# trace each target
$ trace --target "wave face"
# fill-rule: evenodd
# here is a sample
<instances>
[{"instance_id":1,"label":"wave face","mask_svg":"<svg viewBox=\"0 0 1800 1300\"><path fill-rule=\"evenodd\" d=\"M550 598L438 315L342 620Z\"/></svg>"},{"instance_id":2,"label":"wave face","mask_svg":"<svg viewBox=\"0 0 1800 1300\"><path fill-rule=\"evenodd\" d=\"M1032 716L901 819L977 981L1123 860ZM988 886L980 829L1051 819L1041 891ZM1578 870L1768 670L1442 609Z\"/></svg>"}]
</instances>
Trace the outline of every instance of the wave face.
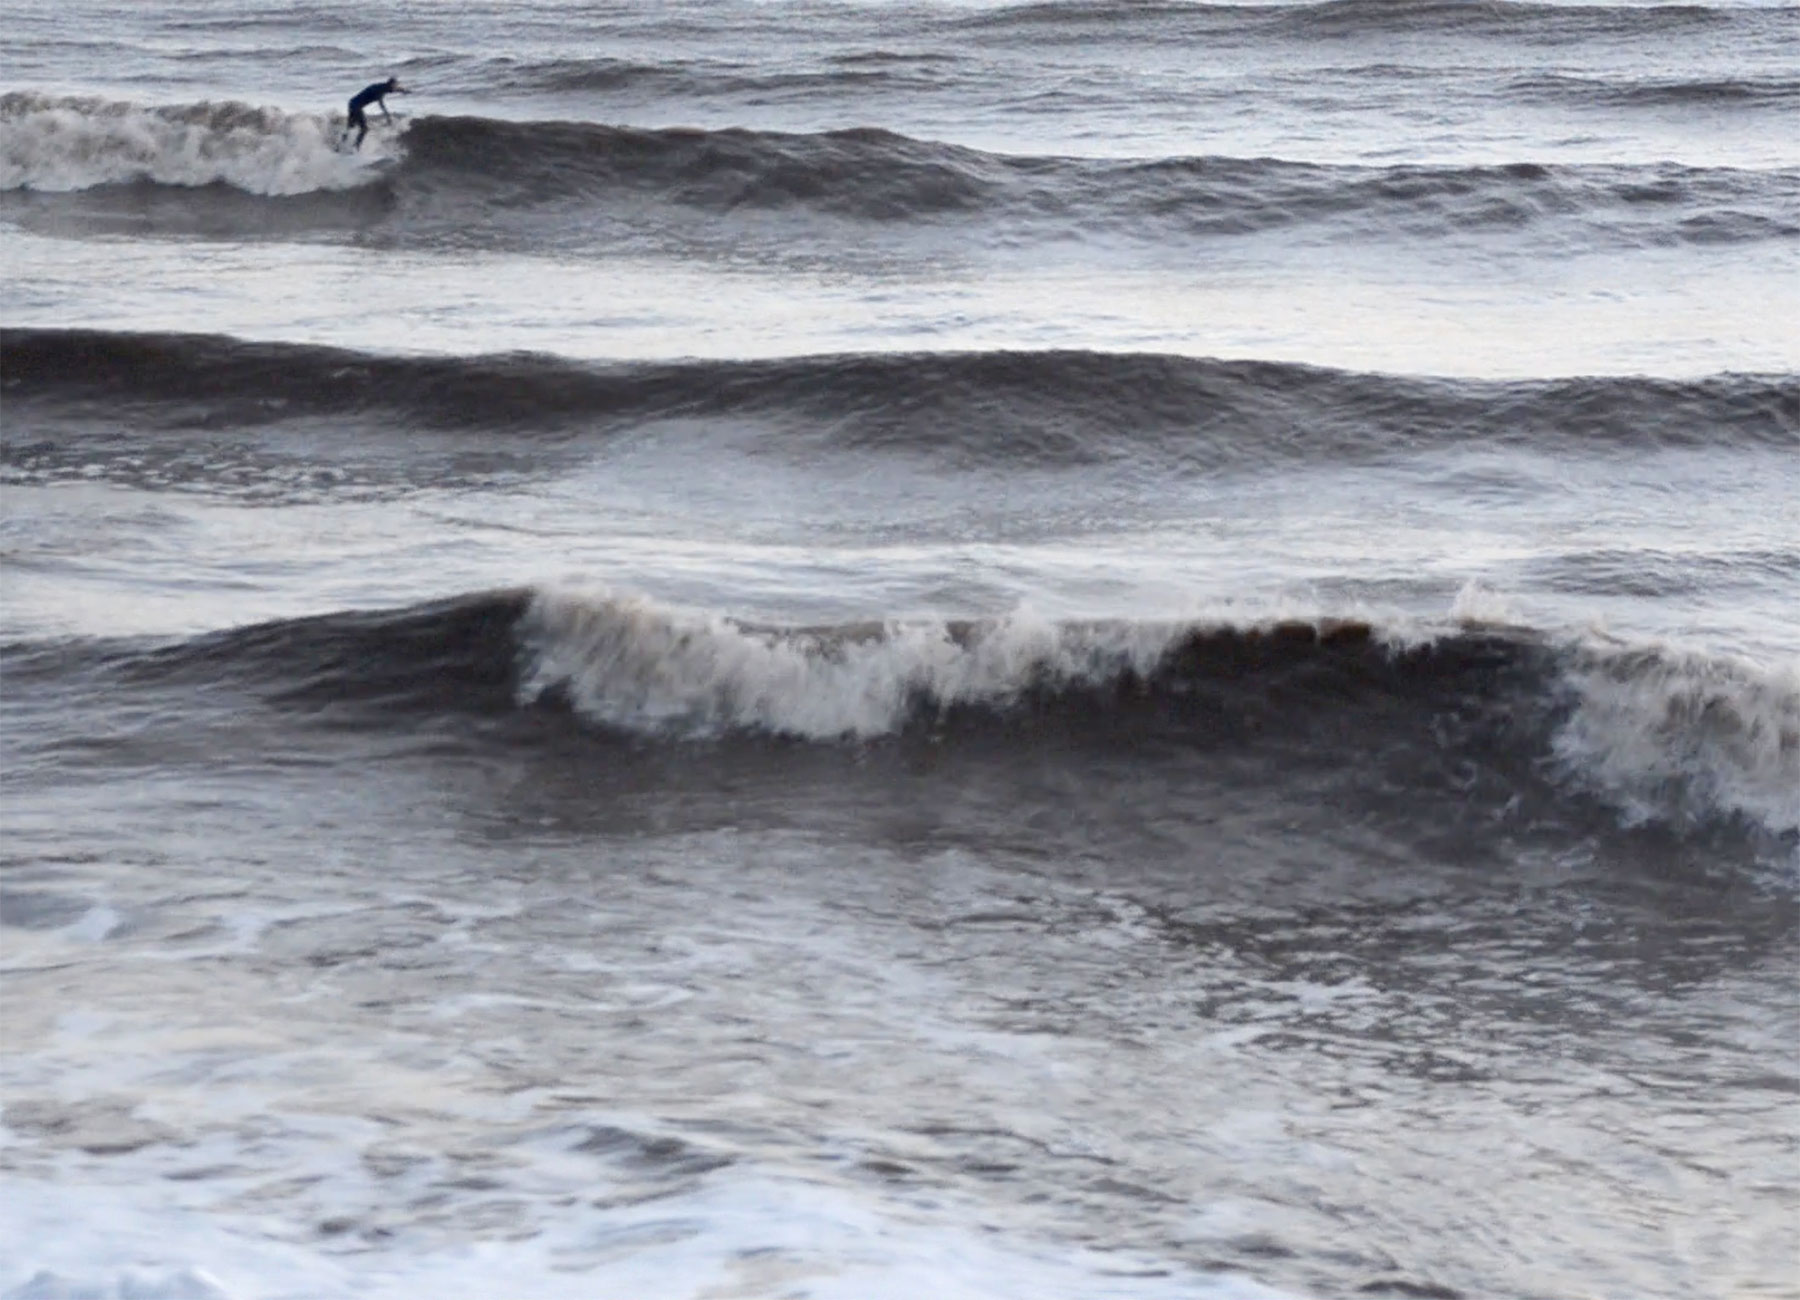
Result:
<instances>
[{"instance_id":1,"label":"wave face","mask_svg":"<svg viewBox=\"0 0 1800 1300\"><path fill-rule=\"evenodd\" d=\"M1091 352L931 353L805 357L770 361L607 364L517 354L467 358L401 357L199 335L15 329L0 331L8 422L5 459L14 472L54 477L60 465L85 473L91 440L178 445L181 431L270 428L290 422L330 419L379 444L394 440L394 429L599 438L654 418L752 417L849 452L890 451L935 456L958 465L1085 465L1126 458L1151 460L1161 472L1389 456L1446 447L1639 452L1662 448L1759 448L1800 452L1800 376L1726 375L1692 381L1619 377L1518 382L1456 381L1359 374L1282 364Z\"/></svg>"},{"instance_id":2,"label":"wave face","mask_svg":"<svg viewBox=\"0 0 1800 1300\"><path fill-rule=\"evenodd\" d=\"M986 620L894 620L828 627L757 627L712 611L673 608L633 594L539 590L474 595L414 608L280 621L153 648L123 643L10 647L8 671L17 689L36 691L81 663L134 690L192 686L246 689L281 711L388 729L428 715L511 720L574 715L592 738L681 745L751 739L830 746L924 739L973 763L1012 763L1028 753L1062 752L1069 762L1140 763L1147 774L1174 755L1228 764L1256 758L1269 775L1337 770L1354 799L1386 804L1396 793L1479 803L1467 833L1507 835L1535 817L1572 818L1571 801L1597 801L1617 826L1652 822L1684 832L1732 822L1775 837L1800 835L1800 677L1723 659L1599 641L1561 642L1527 629L1467 623L1434 629L1326 619L1264 623L1049 621L1020 615ZM540 743L529 727L509 743Z\"/></svg>"},{"instance_id":3,"label":"wave face","mask_svg":"<svg viewBox=\"0 0 1800 1300\"><path fill-rule=\"evenodd\" d=\"M511 122L479 117L419 117L362 156L336 152L337 119L230 103L156 107L15 92L0 98L0 189L23 215L129 219L139 228L263 237L379 223L390 235L539 247L592 241L608 213L641 215L644 203L691 215L783 213L892 226L992 225L1011 237L1150 240L1238 236L1296 228L1358 236L1447 238L1544 230L1588 242L1642 246L1800 239L1800 169L1749 170L1662 165L1334 166L1220 156L1127 161L999 155L871 129L799 134L744 130L645 130L572 122ZM1570 93L1554 77L1528 83L1527 94ZM80 199L73 211L45 205L57 193ZM136 190L149 186L160 196L149 210ZM545 218L560 213L569 221L547 229Z\"/></svg>"}]
</instances>

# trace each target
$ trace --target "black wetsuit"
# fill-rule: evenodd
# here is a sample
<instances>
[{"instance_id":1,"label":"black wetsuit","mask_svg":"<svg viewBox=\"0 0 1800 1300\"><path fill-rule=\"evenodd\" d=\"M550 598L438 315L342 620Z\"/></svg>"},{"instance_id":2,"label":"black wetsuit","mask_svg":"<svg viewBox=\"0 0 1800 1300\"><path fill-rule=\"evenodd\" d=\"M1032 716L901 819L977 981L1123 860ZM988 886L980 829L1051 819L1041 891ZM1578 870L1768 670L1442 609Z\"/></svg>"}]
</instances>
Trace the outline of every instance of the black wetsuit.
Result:
<instances>
[{"instance_id":1,"label":"black wetsuit","mask_svg":"<svg viewBox=\"0 0 1800 1300\"><path fill-rule=\"evenodd\" d=\"M369 129L363 110L370 104L376 104L391 121L391 116L385 108L384 97L398 88L390 81L370 85L353 97L349 102L345 135L353 128L358 129L355 145L359 149Z\"/></svg>"}]
</instances>

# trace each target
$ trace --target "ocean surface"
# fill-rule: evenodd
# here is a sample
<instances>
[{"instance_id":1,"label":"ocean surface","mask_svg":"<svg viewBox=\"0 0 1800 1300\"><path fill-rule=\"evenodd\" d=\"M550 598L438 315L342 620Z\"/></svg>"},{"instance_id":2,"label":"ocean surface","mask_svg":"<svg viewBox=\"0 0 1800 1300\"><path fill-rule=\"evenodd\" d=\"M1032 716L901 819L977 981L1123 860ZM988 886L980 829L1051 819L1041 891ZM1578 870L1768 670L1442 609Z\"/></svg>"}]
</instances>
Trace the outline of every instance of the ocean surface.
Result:
<instances>
[{"instance_id":1,"label":"ocean surface","mask_svg":"<svg viewBox=\"0 0 1800 1300\"><path fill-rule=\"evenodd\" d=\"M816 1300L1701 1300L1800 1297L1800 9L1776 4L979 2L0 2L0 1296L14 1300L762 1297ZM337 149L346 99L392 72L410 87L357 153Z\"/></svg>"}]
</instances>

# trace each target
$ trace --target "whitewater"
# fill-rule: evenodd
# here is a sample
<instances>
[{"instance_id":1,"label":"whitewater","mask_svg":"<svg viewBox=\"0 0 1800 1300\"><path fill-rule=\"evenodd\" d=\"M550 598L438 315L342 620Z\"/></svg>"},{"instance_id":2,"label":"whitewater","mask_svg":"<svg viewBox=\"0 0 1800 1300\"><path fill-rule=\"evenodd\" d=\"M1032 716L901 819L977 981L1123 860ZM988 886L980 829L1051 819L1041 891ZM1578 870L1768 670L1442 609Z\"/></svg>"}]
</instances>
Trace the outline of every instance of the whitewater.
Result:
<instances>
[{"instance_id":1,"label":"whitewater","mask_svg":"<svg viewBox=\"0 0 1800 1300\"><path fill-rule=\"evenodd\" d=\"M1326 3L558 3L390 7L197 0L139 9L0 0L10 44L0 109L0 1297L186 1300L446 1296L1041 1297L1731 1297L1800 1294L1800 314L1800 11L1784 4ZM357 153L338 149L346 98L390 73L412 88Z\"/></svg>"}]
</instances>

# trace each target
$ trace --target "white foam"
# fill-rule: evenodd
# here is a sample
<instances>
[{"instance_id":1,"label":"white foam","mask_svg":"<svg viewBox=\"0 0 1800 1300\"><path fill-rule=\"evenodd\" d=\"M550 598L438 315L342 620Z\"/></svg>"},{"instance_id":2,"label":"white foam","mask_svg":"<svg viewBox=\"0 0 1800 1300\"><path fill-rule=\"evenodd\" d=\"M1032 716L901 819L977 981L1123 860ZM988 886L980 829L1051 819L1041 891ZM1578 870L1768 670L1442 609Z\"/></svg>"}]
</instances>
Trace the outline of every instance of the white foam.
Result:
<instances>
[{"instance_id":1,"label":"white foam","mask_svg":"<svg viewBox=\"0 0 1800 1300\"><path fill-rule=\"evenodd\" d=\"M972 625L960 634L943 620L889 621L853 638L751 630L719 614L675 608L636 595L547 591L539 594L523 627L530 662L523 692L529 700L556 686L567 690L578 712L604 725L698 736L745 728L811 739L876 736L898 730L917 699L928 698L938 705L1003 704L1036 685L1111 681L1128 672L1148 673L1185 629L1183 625L1124 622L1084 625L1058 624L1024 612Z\"/></svg>"},{"instance_id":2,"label":"white foam","mask_svg":"<svg viewBox=\"0 0 1800 1300\"><path fill-rule=\"evenodd\" d=\"M1470 580L1461 587L1454 598L1449 615L1452 621L1470 628L1487 627L1522 627L1526 622L1516 598L1496 590L1477 580Z\"/></svg>"},{"instance_id":3,"label":"white foam","mask_svg":"<svg viewBox=\"0 0 1800 1300\"><path fill-rule=\"evenodd\" d=\"M1555 754L1571 772L1619 805L1630 820L1667 819L1684 822L1722 813L1742 815L1777 833L1800 831L1800 665L1759 666L1739 659L1667 646L1627 647L1591 644L1581 649L1567 675L1576 707L1554 739Z\"/></svg>"},{"instance_id":4,"label":"white foam","mask_svg":"<svg viewBox=\"0 0 1800 1300\"><path fill-rule=\"evenodd\" d=\"M252 194L274 196L349 189L371 182L375 174L366 166L375 154L346 154L336 148L340 125L326 115L290 112L233 102L151 106L87 97L63 97L16 91L0 98L0 188L64 192L146 180L168 185L194 187L223 183Z\"/></svg>"},{"instance_id":5,"label":"white foam","mask_svg":"<svg viewBox=\"0 0 1800 1300\"><path fill-rule=\"evenodd\" d=\"M1021 1239L943 1215L899 1213L845 1190L789 1176L745 1173L715 1177L691 1193L602 1209L576 1203L531 1234L428 1248L401 1240L386 1247L346 1252L267 1229L251 1217L178 1208L157 1191L41 1183L16 1196L0 1232L0 1296L7 1300L398 1300L485 1300L497 1296L528 1296L536 1300L589 1300L596 1296L703 1297L781 1295L807 1300L997 1300L1024 1295L1071 1300L1279 1300L1279 1293L1242 1276L1198 1273L1154 1259Z\"/></svg>"},{"instance_id":6,"label":"white foam","mask_svg":"<svg viewBox=\"0 0 1800 1300\"><path fill-rule=\"evenodd\" d=\"M90 908L72 925L65 930L70 936L89 943L99 943L105 941L122 923L123 919L115 909L102 904Z\"/></svg>"},{"instance_id":7,"label":"white foam","mask_svg":"<svg viewBox=\"0 0 1800 1300\"><path fill-rule=\"evenodd\" d=\"M49 1270L41 1271L24 1283L6 1293L5 1300L232 1300L230 1293L201 1269L184 1268L176 1270L128 1270L115 1277L97 1281L87 1281L66 1277Z\"/></svg>"},{"instance_id":8,"label":"white foam","mask_svg":"<svg viewBox=\"0 0 1800 1300\"><path fill-rule=\"evenodd\" d=\"M742 729L817 740L876 737L899 730L922 699L940 709L964 704L1005 706L1033 688L1112 683L1129 674L1149 675L1171 647L1203 624L1187 620L1056 622L1026 611L956 627L942 620L887 621L852 635L756 630L715 612L677 608L633 594L549 589L540 593L522 627L528 663L522 694L531 701L551 689L567 690L573 708L592 721L633 731L701 737ZM1572 646L1565 680L1575 706L1552 740L1556 758L1577 780L1621 807L1628 820L1692 821L1722 814L1743 816L1778 834L1800 829L1800 666L1769 669L1713 652L1622 646L1591 640ZM1518 612L1483 591L1458 596L1452 627L1512 626ZM1381 625L1381 641L1397 646L1441 636L1445 627L1415 621Z\"/></svg>"}]
</instances>

